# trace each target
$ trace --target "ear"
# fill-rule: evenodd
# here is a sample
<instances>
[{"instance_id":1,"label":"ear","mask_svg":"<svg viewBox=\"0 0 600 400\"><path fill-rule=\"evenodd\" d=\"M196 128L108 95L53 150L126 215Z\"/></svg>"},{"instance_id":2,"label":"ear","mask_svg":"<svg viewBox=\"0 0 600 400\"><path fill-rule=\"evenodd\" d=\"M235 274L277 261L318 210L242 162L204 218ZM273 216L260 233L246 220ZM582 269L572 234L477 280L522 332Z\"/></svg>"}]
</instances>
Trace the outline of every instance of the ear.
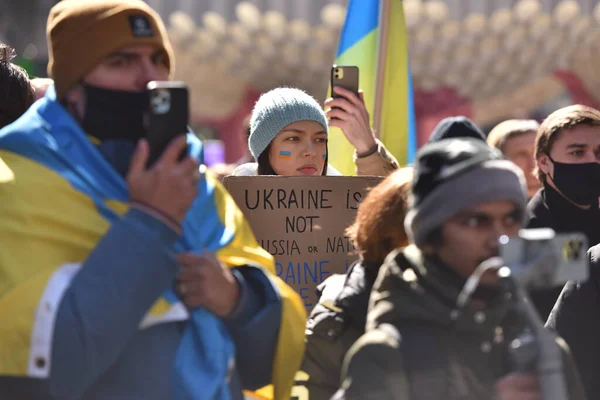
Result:
<instances>
[{"instance_id":1,"label":"ear","mask_svg":"<svg viewBox=\"0 0 600 400\"><path fill-rule=\"evenodd\" d=\"M536 160L538 168L545 174L543 175L552 176L553 174L553 164L550 159L548 155L544 153L543 153L538 156Z\"/></svg>"},{"instance_id":2,"label":"ear","mask_svg":"<svg viewBox=\"0 0 600 400\"><path fill-rule=\"evenodd\" d=\"M66 106L69 111L77 120L81 122L85 115L85 108L86 98L84 89L81 84L78 84L73 87L66 93L65 98Z\"/></svg>"}]
</instances>

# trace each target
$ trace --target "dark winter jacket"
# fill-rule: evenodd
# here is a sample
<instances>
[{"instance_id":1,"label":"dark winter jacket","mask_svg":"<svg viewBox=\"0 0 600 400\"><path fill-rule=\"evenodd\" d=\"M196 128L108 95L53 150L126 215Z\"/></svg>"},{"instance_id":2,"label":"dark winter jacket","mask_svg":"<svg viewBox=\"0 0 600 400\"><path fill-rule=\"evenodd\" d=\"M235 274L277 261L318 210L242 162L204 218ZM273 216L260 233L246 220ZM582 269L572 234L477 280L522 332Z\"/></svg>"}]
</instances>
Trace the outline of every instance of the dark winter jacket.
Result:
<instances>
[{"instance_id":1,"label":"dark winter jacket","mask_svg":"<svg viewBox=\"0 0 600 400\"><path fill-rule=\"evenodd\" d=\"M573 205L549 185L545 185L530 201L527 208L529 220L527 228L551 228L558 233L582 232L586 235L590 247L600 243L600 212L598 208L583 210ZM562 289L558 288L535 292L531 294L532 300L543 320L547 319Z\"/></svg>"},{"instance_id":2,"label":"dark winter jacket","mask_svg":"<svg viewBox=\"0 0 600 400\"><path fill-rule=\"evenodd\" d=\"M416 247L411 246L401 252L392 253L382 267L372 293L366 333L353 346L347 354L342 372L343 385L334 399L361 400L415 399L476 400L493 398L495 382L515 370L506 350L506 343L510 342L514 326L508 323L510 308L506 301L481 309L467 306L458 314L454 306L460 289L446 284L453 279L447 268L423 259L422 254ZM565 373L571 400L586 398L570 358L565 356Z\"/></svg>"},{"instance_id":3,"label":"dark winter jacket","mask_svg":"<svg viewBox=\"0 0 600 400\"><path fill-rule=\"evenodd\" d=\"M304 386L310 395L310 400L329 400L339 387L341 369L344 357L354 342L364 333L370 292L375 281L379 265L369 265L363 261L358 261L351 267L346 275L333 276L329 278L318 287L321 293L319 302L312 311L307 323L306 336L306 351L302 367L302 371L308 375L305 380L296 382L298 386Z\"/></svg>"},{"instance_id":4,"label":"dark winter jacket","mask_svg":"<svg viewBox=\"0 0 600 400\"><path fill-rule=\"evenodd\" d=\"M600 367L600 245L596 245L589 250L588 254L590 258L590 278L584 283L569 282L565 287L560 295L555 307L548 320L547 326L556 330L570 347L574 361L580 374L588 399L600 399L600 381L598 374Z\"/></svg>"}]
</instances>

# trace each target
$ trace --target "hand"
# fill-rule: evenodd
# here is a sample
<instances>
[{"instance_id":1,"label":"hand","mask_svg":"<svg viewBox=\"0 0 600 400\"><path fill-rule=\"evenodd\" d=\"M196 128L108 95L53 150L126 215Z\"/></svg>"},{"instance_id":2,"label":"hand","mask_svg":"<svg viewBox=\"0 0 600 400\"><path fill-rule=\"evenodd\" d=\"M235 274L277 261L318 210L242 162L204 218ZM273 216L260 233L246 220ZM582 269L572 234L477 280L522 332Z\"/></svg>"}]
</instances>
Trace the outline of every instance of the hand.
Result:
<instances>
[{"instance_id":1,"label":"hand","mask_svg":"<svg viewBox=\"0 0 600 400\"><path fill-rule=\"evenodd\" d=\"M148 170L146 166L150 151L148 142L144 139L140 140L131 162L127 177L131 200L143 203L167 215L181 224L188 210L198 193L196 183L202 177L197 162L193 157L187 157L181 161L178 160L186 145L186 136L182 135L173 140L165 150L159 160Z\"/></svg>"},{"instance_id":2,"label":"hand","mask_svg":"<svg viewBox=\"0 0 600 400\"><path fill-rule=\"evenodd\" d=\"M325 112L329 120L329 126L340 128L346 137L356 149L359 155L367 153L376 146L376 140L370 126L370 117L368 112L364 103L364 95L363 91L359 91L359 97L350 91L340 87L335 86L332 91L342 97L326 99L325 106L331 108Z\"/></svg>"},{"instance_id":3,"label":"hand","mask_svg":"<svg viewBox=\"0 0 600 400\"><path fill-rule=\"evenodd\" d=\"M541 400L542 398L538 377L534 374L514 373L503 378L496 383L496 400Z\"/></svg>"},{"instance_id":4,"label":"hand","mask_svg":"<svg viewBox=\"0 0 600 400\"><path fill-rule=\"evenodd\" d=\"M211 253L200 256L191 252L178 255L177 260L182 266L176 282L176 290L182 298L184 304L190 308L203 307L219 317L225 317L231 313L239 300L240 291L239 284L228 267L222 263Z\"/></svg>"}]
</instances>

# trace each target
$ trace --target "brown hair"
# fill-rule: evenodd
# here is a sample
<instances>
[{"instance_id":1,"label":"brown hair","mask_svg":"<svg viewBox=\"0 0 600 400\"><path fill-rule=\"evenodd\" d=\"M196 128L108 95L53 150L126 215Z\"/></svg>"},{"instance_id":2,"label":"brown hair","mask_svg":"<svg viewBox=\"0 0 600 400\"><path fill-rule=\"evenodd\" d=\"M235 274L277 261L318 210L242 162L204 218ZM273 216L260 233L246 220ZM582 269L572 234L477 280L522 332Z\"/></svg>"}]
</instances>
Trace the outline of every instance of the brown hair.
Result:
<instances>
[{"instance_id":1,"label":"brown hair","mask_svg":"<svg viewBox=\"0 0 600 400\"><path fill-rule=\"evenodd\" d=\"M35 99L34 90L30 82L28 74L24 69L12 63L11 60L16 57L16 53L14 49L4 44L0 43L0 128L1 128L13 122L21 116L33 103Z\"/></svg>"},{"instance_id":2,"label":"brown hair","mask_svg":"<svg viewBox=\"0 0 600 400\"><path fill-rule=\"evenodd\" d=\"M408 242L408 238L404 228L404 218L407 211L407 200L413 175L413 170L410 166L396 171L371 190L359 207L354 224L347 229L346 234L353 242L361 258L367 261L382 263L387 255L396 248L406 246Z\"/></svg>"},{"instance_id":3,"label":"brown hair","mask_svg":"<svg viewBox=\"0 0 600 400\"><path fill-rule=\"evenodd\" d=\"M488 145L498 148L500 151L504 152L504 146L510 139L518 137L525 134L536 133L541 125L536 120L518 120L514 119L504 121L495 126L490 132L487 138Z\"/></svg>"},{"instance_id":4,"label":"brown hair","mask_svg":"<svg viewBox=\"0 0 600 400\"><path fill-rule=\"evenodd\" d=\"M553 145L561 133L565 130L571 129L578 125L600 125L600 111L590 107L582 105L572 105L558 110L549 115L542 123L537 133L535 144L535 149L536 165L534 173L543 184L546 179L545 175L539 168L537 164L537 160L540 155L545 154L549 155Z\"/></svg>"}]
</instances>

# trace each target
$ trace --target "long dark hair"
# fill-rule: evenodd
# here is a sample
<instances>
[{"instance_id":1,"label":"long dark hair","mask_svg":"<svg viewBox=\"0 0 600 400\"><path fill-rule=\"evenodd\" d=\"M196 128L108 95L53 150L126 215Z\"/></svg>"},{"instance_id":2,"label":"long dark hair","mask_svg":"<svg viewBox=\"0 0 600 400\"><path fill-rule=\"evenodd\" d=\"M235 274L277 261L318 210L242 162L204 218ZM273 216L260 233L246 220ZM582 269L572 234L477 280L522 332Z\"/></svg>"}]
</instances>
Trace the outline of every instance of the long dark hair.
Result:
<instances>
[{"instance_id":1,"label":"long dark hair","mask_svg":"<svg viewBox=\"0 0 600 400\"><path fill-rule=\"evenodd\" d=\"M271 145L270 143L267 148L260 154L257 160L258 165L257 172L258 175L278 175L274 170L270 163L269 156ZM325 164L321 175L323 176L327 175L328 161L328 150L325 159Z\"/></svg>"}]
</instances>

